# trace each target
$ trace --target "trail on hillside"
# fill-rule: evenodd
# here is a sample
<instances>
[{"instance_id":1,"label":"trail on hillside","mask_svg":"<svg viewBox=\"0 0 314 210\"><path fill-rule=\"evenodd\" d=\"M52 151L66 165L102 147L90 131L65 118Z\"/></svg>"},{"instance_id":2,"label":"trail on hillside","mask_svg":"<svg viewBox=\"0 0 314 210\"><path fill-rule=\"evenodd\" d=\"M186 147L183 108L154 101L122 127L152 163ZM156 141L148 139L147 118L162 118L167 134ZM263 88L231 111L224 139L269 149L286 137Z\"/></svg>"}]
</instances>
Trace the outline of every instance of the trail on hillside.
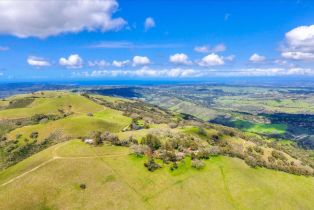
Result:
<instances>
[{"instance_id":1,"label":"trail on hillside","mask_svg":"<svg viewBox=\"0 0 314 210\"><path fill-rule=\"evenodd\" d=\"M63 143L57 146L52 152L53 157L50 159L34 167L15 177L10 179L7 181L1 184L0 187L3 187L27 175L32 172L33 172L46 165L54 161L59 159L66 160L85 159L92 159L110 157L116 157L128 155L124 153L122 154L108 155L104 155L98 156L100 155L92 156L80 156L70 157L72 156L66 157L58 156L57 154L57 150L62 146L63 146L68 142L64 143Z\"/></svg>"}]
</instances>

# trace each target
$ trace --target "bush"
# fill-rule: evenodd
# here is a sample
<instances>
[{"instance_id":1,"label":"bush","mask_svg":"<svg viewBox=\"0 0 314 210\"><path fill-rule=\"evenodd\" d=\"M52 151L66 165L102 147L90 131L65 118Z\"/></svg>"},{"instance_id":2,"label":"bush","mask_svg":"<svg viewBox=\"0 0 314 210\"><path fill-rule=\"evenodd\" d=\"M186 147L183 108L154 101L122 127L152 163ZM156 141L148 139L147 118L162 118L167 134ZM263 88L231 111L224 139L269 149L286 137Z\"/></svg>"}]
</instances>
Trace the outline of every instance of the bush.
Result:
<instances>
[{"instance_id":1,"label":"bush","mask_svg":"<svg viewBox=\"0 0 314 210\"><path fill-rule=\"evenodd\" d=\"M82 190L86 189L86 184L80 184L80 189L84 189Z\"/></svg>"},{"instance_id":2,"label":"bush","mask_svg":"<svg viewBox=\"0 0 314 210\"><path fill-rule=\"evenodd\" d=\"M132 154L134 154L139 157L141 157L150 151L150 148L146 145L132 145L130 148Z\"/></svg>"},{"instance_id":3,"label":"bush","mask_svg":"<svg viewBox=\"0 0 314 210\"><path fill-rule=\"evenodd\" d=\"M254 146L254 148L255 152L256 152L262 155L264 154L264 152L262 148L258 146Z\"/></svg>"},{"instance_id":4,"label":"bush","mask_svg":"<svg viewBox=\"0 0 314 210\"><path fill-rule=\"evenodd\" d=\"M155 136L151 134L147 134L146 136L142 138L141 144L144 144L150 147L152 151L159 149L161 147L161 143L159 139Z\"/></svg>"},{"instance_id":5,"label":"bush","mask_svg":"<svg viewBox=\"0 0 314 210\"><path fill-rule=\"evenodd\" d=\"M201 169L205 167L205 165L204 161L196 159L194 159L193 161L192 159L191 165L192 167L197 169Z\"/></svg>"},{"instance_id":6,"label":"bush","mask_svg":"<svg viewBox=\"0 0 314 210\"><path fill-rule=\"evenodd\" d=\"M38 137L38 132L32 132L29 137L33 139L39 138Z\"/></svg>"},{"instance_id":7,"label":"bush","mask_svg":"<svg viewBox=\"0 0 314 210\"><path fill-rule=\"evenodd\" d=\"M177 127L178 125L176 123L172 122L168 124L169 127L173 129Z\"/></svg>"},{"instance_id":8,"label":"bush","mask_svg":"<svg viewBox=\"0 0 314 210\"><path fill-rule=\"evenodd\" d=\"M201 136L207 136L207 134L204 128L200 127L198 127L197 130L197 134Z\"/></svg>"},{"instance_id":9,"label":"bush","mask_svg":"<svg viewBox=\"0 0 314 210\"><path fill-rule=\"evenodd\" d=\"M271 153L274 158L284 161L287 161L287 159L285 155L281 152L275 150L274 149Z\"/></svg>"},{"instance_id":10,"label":"bush","mask_svg":"<svg viewBox=\"0 0 314 210\"><path fill-rule=\"evenodd\" d=\"M247 156L247 158L246 156L244 160L245 162L245 163L253 168L256 168L258 166L257 162L253 157L249 156Z\"/></svg>"},{"instance_id":11,"label":"bush","mask_svg":"<svg viewBox=\"0 0 314 210\"><path fill-rule=\"evenodd\" d=\"M175 162L171 165L170 170L172 171L177 169L178 167L177 162Z\"/></svg>"},{"instance_id":12,"label":"bush","mask_svg":"<svg viewBox=\"0 0 314 210\"><path fill-rule=\"evenodd\" d=\"M210 155L210 149L208 148L203 148L199 149L199 152L197 153L197 157L200 159L208 159Z\"/></svg>"},{"instance_id":13,"label":"bush","mask_svg":"<svg viewBox=\"0 0 314 210\"><path fill-rule=\"evenodd\" d=\"M209 149L209 155L212 156L216 156L220 154L220 150L218 146L211 146Z\"/></svg>"},{"instance_id":14,"label":"bush","mask_svg":"<svg viewBox=\"0 0 314 210\"><path fill-rule=\"evenodd\" d=\"M101 132L97 131L96 130L93 134L94 142L93 140L94 145L97 145L95 146L100 145L103 143L103 139L101 137Z\"/></svg>"},{"instance_id":15,"label":"bush","mask_svg":"<svg viewBox=\"0 0 314 210\"><path fill-rule=\"evenodd\" d=\"M156 170L161 167L159 164L158 165L152 157L151 159L150 159L145 163L144 164L144 165L148 170L152 172Z\"/></svg>"}]
</instances>

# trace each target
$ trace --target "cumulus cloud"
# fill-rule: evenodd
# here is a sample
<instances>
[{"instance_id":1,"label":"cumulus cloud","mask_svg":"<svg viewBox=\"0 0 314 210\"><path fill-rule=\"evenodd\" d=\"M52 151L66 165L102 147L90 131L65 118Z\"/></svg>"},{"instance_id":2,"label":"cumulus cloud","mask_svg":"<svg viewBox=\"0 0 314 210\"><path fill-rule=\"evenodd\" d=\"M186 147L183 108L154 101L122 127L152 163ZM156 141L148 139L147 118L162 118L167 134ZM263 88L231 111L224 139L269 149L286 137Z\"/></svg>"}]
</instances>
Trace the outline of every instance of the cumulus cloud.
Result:
<instances>
[{"instance_id":1,"label":"cumulus cloud","mask_svg":"<svg viewBox=\"0 0 314 210\"><path fill-rule=\"evenodd\" d=\"M208 53L209 51L209 47L207 46L197 46L193 49L197 52L204 53Z\"/></svg>"},{"instance_id":2,"label":"cumulus cloud","mask_svg":"<svg viewBox=\"0 0 314 210\"><path fill-rule=\"evenodd\" d=\"M112 63L113 66L121 68L119 67L123 67L129 64L131 62L128 60L120 61L114 60Z\"/></svg>"},{"instance_id":3,"label":"cumulus cloud","mask_svg":"<svg viewBox=\"0 0 314 210\"><path fill-rule=\"evenodd\" d=\"M135 70L95 70L91 72L72 72L73 77L118 77L122 76L127 77L141 77L164 78L194 78L216 76L276 76L299 75L305 75L314 76L314 69L310 68L297 68L293 67L289 68L246 68L223 71L225 70L210 69L176 68L169 68L155 69L147 67L143 67Z\"/></svg>"},{"instance_id":4,"label":"cumulus cloud","mask_svg":"<svg viewBox=\"0 0 314 210\"><path fill-rule=\"evenodd\" d=\"M145 20L144 25L145 31L151 30L150 29L155 27L156 25L156 24L153 18L151 17L147 17Z\"/></svg>"},{"instance_id":5,"label":"cumulus cloud","mask_svg":"<svg viewBox=\"0 0 314 210\"><path fill-rule=\"evenodd\" d=\"M266 60L266 57L258 54L256 53L254 53L254 55L253 53L249 59L249 61L253 62L254 63L262 62Z\"/></svg>"},{"instance_id":6,"label":"cumulus cloud","mask_svg":"<svg viewBox=\"0 0 314 210\"><path fill-rule=\"evenodd\" d=\"M222 52L226 50L226 46L223 44L219 44L215 46L212 50L214 52Z\"/></svg>"},{"instance_id":7,"label":"cumulus cloud","mask_svg":"<svg viewBox=\"0 0 314 210\"><path fill-rule=\"evenodd\" d=\"M208 55L201 59L203 60L197 63L201 66L207 66L205 67L214 66L222 65L224 64L224 60L223 57L220 56L214 53L212 53Z\"/></svg>"},{"instance_id":8,"label":"cumulus cloud","mask_svg":"<svg viewBox=\"0 0 314 210\"><path fill-rule=\"evenodd\" d=\"M202 53L206 53L211 52L216 53L225 51L227 49L225 45L221 43L222 44L217 44L216 46L212 47L211 47L207 45L199 46L197 46L193 49L197 52Z\"/></svg>"},{"instance_id":9,"label":"cumulus cloud","mask_svg":"<svg viewBox=\"0 0 314 210\"><path fill-rule=\"evenodd\" d=\"M31 56L29 58L28 56L27 62L29 65L37 67L41 67L50 66L50 63L44 59L39 57Z\"/></svg>"},{"instance_id":10,"label":"cumulus cloud","mask_svg":"<svg viewBox=\"0 0 314 210\"><path fill-rule=\"evenodd\" d=\"M190 69L177 68L163 69L152 69L148 67L142 67L142 68L134 70L101 70L89 72L83 71L85 72L72 72L73 76L80 77L115 77L119 76L138 77L163 77L174 78L195 77L199 77L205 74L204 73L204 72L200 70Z\"/></svg>"},{"instance_id":11,"label":"cumulus cloud","mask_svg":"<svg viewBox=\"0 0 314 210\"><path fill-rule=\"evenodd\" d=\"M281 53L282 57L283 57L287 59L300 60L314 60L314 53L304 52L283 52Z\"/></svg>"},{"instance_id":12,"label":"cumulus cloud","mask_svg":"<svg viewBox=\"0 0 314 210\"><path fill-rule=\"evenodd\" d=\"M172 55L169 57L169 61L176 64L181 64L188 65L192 64L192 63L189 59L187 55L183 53L179 53Z\"/></svg>"},{"instance_id":13,"label":"cumulus cloud","mask_svg":"<svg viewBox=\"0 0 314 210\"><path fill-rule=\"evenodd\" d=\"M134 56L133 59L133 66L146 65L150 64L150 59L148 57L144 56Z\"/></svg>"},{"instance_id":14,"label":"cumulus cloud","mask_svg":"<svg viewBox=\"0 0 314 210\"><path fill-rule=\"evenodd\" d=\"M59 64L68 68L81 68L83 64L83 59L77 54L73 54L71 55L67 58L62 57L62 58L59 59Z\"/></svg>"},{"instance_id":15,"label":"cumulus cloud","mask_svg":"<svg viewBox=\"0 0 314 210\"><path fill-rule=\"evenodd\" d=\"M110 63L104 60L97 60L93 61L88 61L88 66L91 67L96 67L101 68L105 67L110 66Z\"/></svg>"},{"instance_id":16,"label":"cumulus cloud","mask_svg":"<svg viewBox=\"0 0 314 210\"><path fill-rule=\"evenodd\" d=\"M234 61L234 60L236 56L234 55L231 55L224 57L224 60L230 61Z\"/></svg>"},{"instance_id":17,"label":"cumulus cloud","mask_svg":"<svg viewBox=\"0 0 314 210\"><path fill-rule=\"evenodd\" d=\"M15 1L0 1L0 34L10 34L19 37L35 37L44 38L53 35L57 35L61 33L73 33L85 30L91 31L98 30L104 31L120 29L127 24L123 18L112 18L113 13L117 12L118 6L117 0L92 0L50 1L52 0L44 1L37 0L39 1L13 0Z\"/></svg>"},{"instance_id":18,"label":"cumulus cloud","mask_svg":"<svg viewBox=\"0 0 314 210\"><path fill-rule=\"evenodd\" d=\"M300 60L314 60L314 25L309 25L311 26L300 26L293 29L285 34L285 44L282 48L282 54L281 52L282 57L287 58L285 59Z\"/></svg>"}]
</instances>

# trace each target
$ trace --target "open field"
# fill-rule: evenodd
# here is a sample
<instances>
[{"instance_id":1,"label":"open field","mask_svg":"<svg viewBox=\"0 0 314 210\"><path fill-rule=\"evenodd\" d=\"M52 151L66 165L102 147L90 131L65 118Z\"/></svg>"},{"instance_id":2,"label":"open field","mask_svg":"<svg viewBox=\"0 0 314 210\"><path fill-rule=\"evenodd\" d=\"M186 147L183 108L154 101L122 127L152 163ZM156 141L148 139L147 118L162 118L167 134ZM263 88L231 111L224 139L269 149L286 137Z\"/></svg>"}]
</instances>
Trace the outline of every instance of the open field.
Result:
<instances>
[{"instance_id":1,"label":"open field","mask_svg":"<svg viewBox=\"0 0 314 210\"><path fill-rule=\"evenodd\" d=\"M184 166L189 164L188 159L176 172L171 172L167 166L153 173L148 171L142 166L144 159L138 158L128 154L128 148L111 146L93 147L76 140L52 147L0 173L0 209L7 209L122 209L247 209L313 209L314 178L297 176L260 168L252 169L238 159L223 157L210 158L206 163L206 167L200 171ZM55 157L53 160L11 182L7 182L18 176ZM79 184L86 183L86 190L80 189ZM38 162L39 156L42 161Z\"/></svg>"},{"instance_id":2,"label":"open field","mask_svg":"<svg viewBox=\"0 0 314 210\"><path fill-rule=\"evenodd\" d=\"M12 108L6 109L0 111L0 119L12 119L25 118L30 117L36 114L60 114L60 109L64 112L72 112L76 114L85 114L90 112L94 112L101 111L103 107L91 101L80 95L62 92L57 92L49 91L51 92L46 92L24 95L22 97L35 97L33 102L25 107ZM17 96L14 96L7 99L8 100L13 100L17 98Z\"/></svg>"}]
</instances>

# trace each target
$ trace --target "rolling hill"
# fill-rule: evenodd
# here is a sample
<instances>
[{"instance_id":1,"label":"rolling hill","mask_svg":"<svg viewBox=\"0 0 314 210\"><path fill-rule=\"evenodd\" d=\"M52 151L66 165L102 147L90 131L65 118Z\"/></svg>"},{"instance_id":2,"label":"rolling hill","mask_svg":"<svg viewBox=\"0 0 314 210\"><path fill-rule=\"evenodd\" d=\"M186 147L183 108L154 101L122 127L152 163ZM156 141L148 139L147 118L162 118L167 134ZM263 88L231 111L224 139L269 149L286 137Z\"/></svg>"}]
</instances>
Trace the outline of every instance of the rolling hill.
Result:
<instances>
[{"instance_id":1,"label":"rolling hill","mask_svg":"<svg viewBox=\"0 0 314 210\"><path fill-rule=\"evenodd\" d=\"M1 125L12 125L7 129L3 129L0 153L1 162L0 175L0 209L313 209L314 179L310 154L306 151L295 148L290 144L283 144L263 138L257 135L247 134L232 128L207 123L187 115L182 115L141 102L97 95L78 94L64 91L47 91L9 97L2 101L0 113ZM85 139L93 139L93 144L84 143Z\"/></svg>"}]
</instances>

